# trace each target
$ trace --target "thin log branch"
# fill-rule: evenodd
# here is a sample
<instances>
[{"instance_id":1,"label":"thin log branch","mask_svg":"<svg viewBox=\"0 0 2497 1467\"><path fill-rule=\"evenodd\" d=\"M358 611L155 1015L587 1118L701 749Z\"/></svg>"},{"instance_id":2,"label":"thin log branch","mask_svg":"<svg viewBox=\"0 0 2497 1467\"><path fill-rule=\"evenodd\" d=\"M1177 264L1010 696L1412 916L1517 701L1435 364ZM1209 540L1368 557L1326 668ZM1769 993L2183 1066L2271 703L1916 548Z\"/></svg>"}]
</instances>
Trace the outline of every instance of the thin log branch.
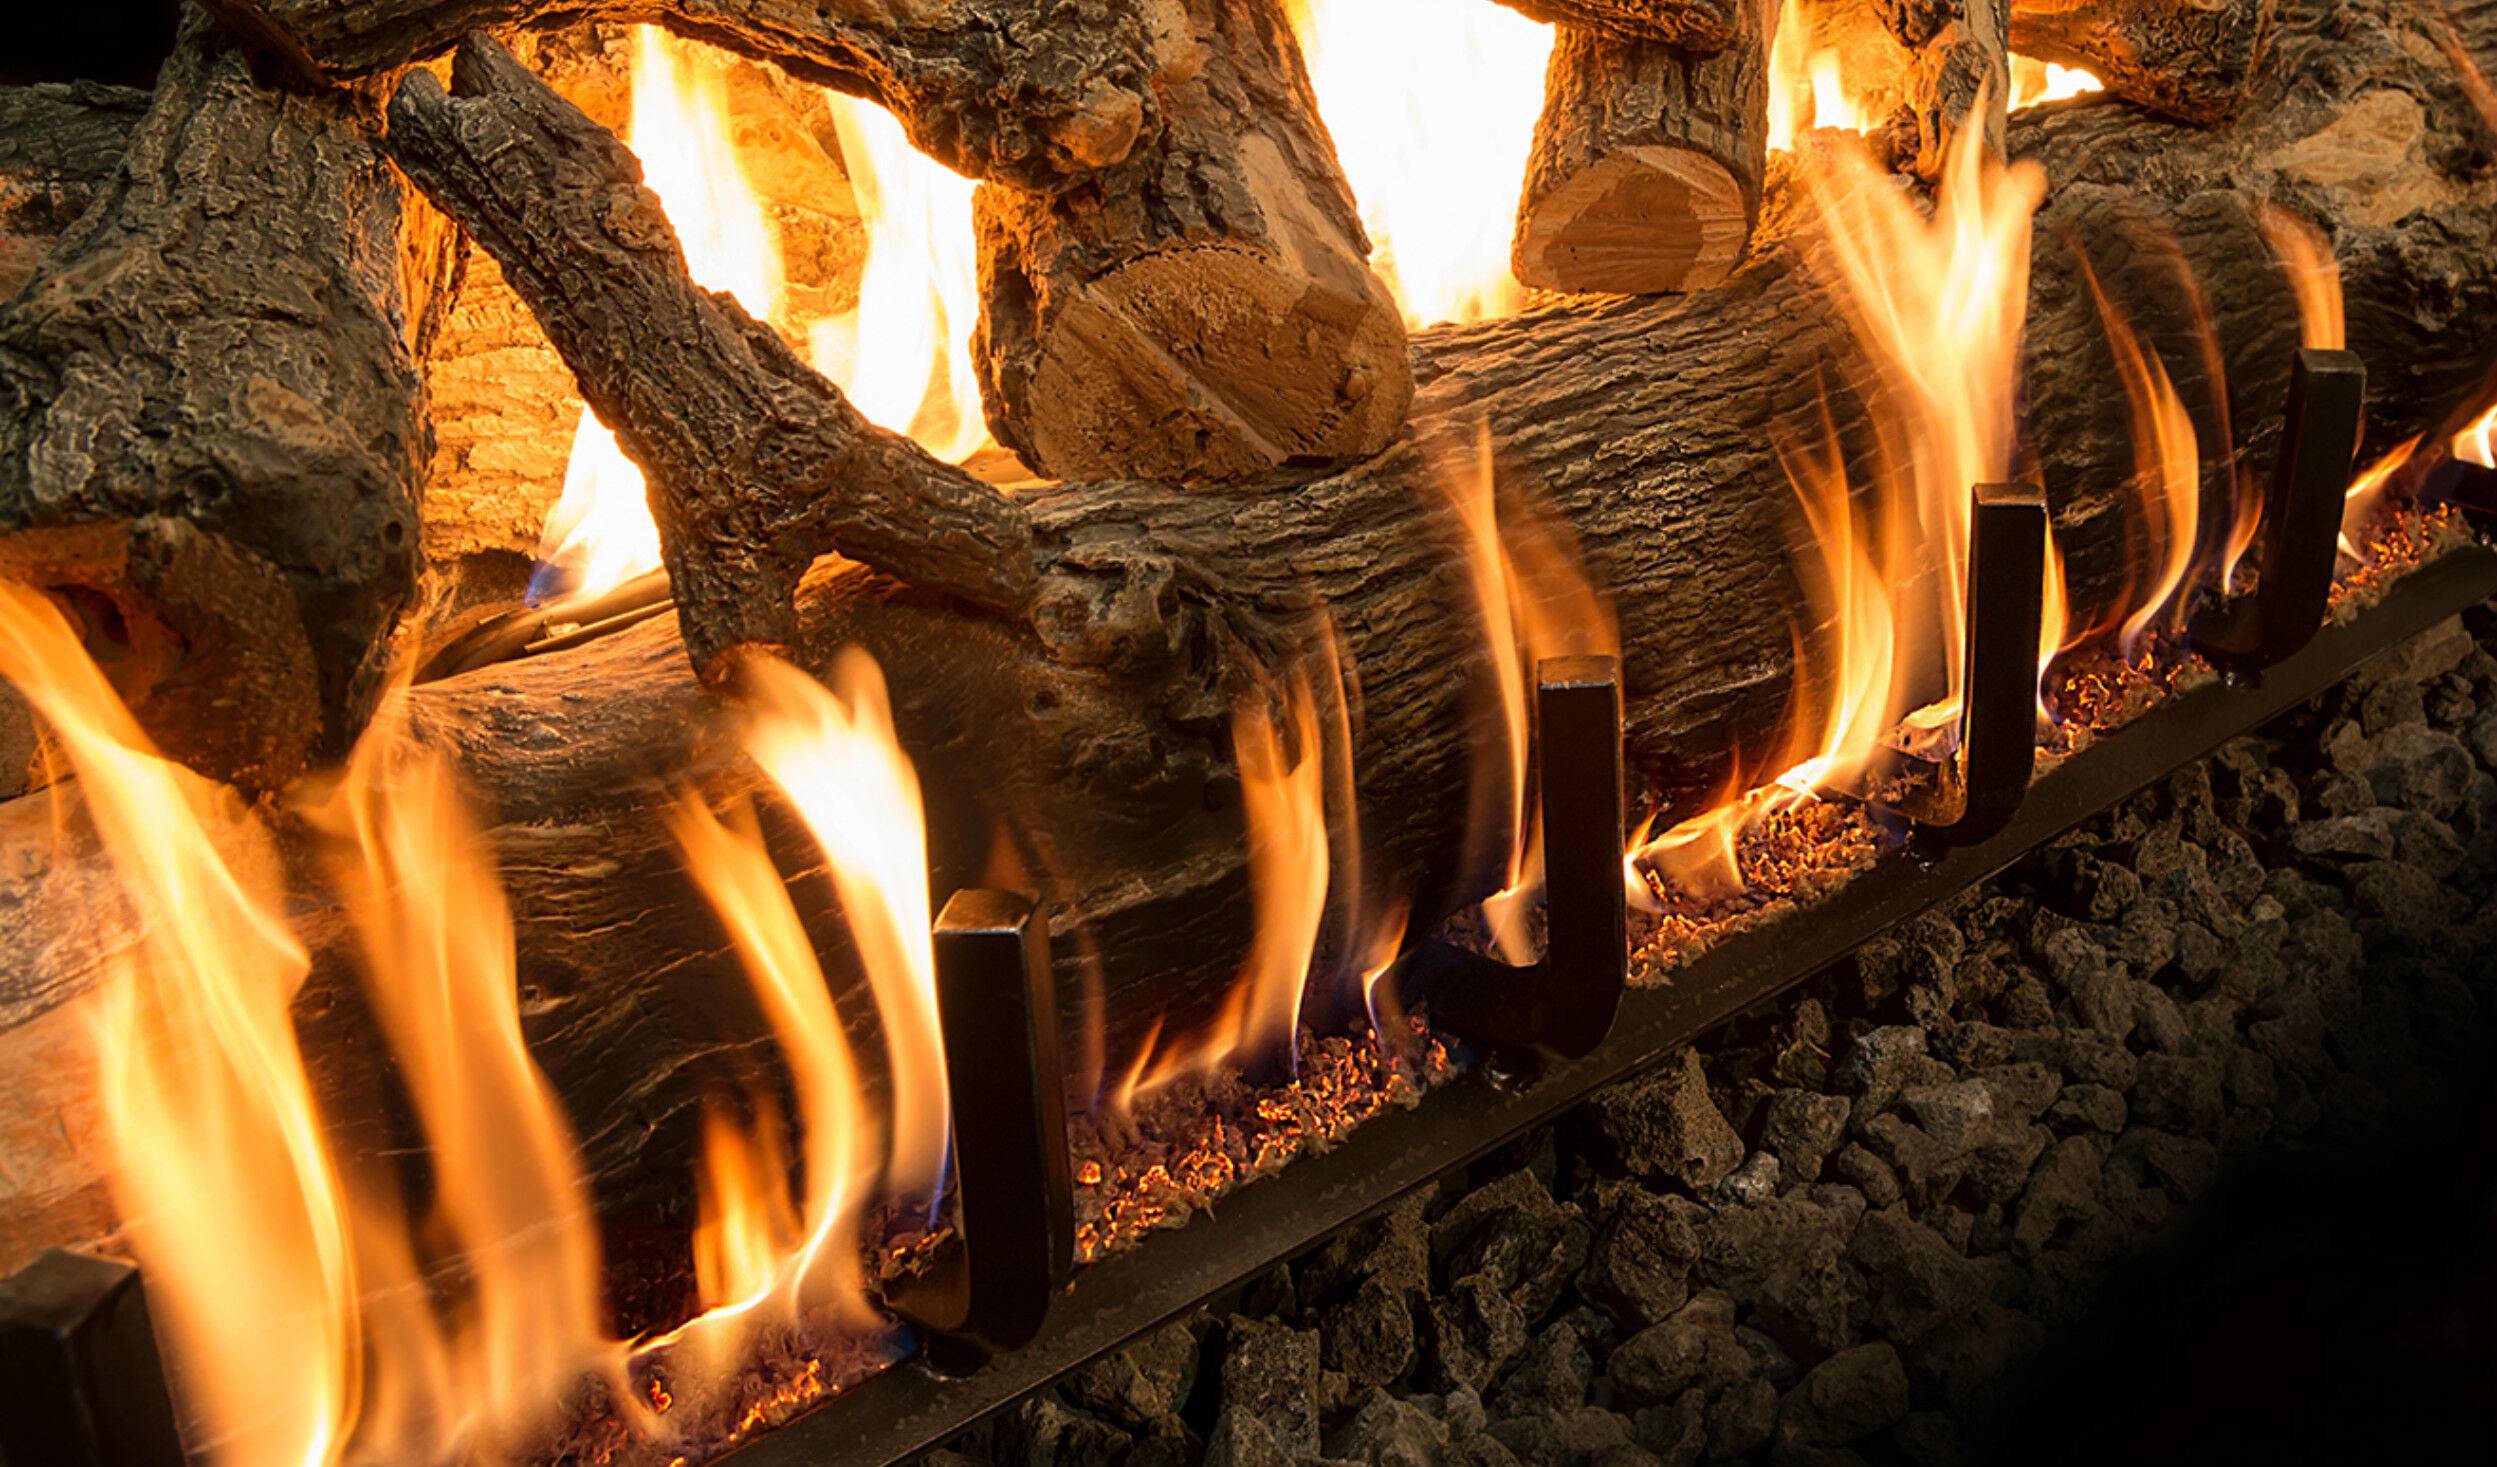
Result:
<instances>
[{"instance_id":1,"label":"thin log branch","mask_svg":"<svg viewBox=\"0 0 2497 1467\"><path fill-rule=\"evenodd\" d=\"M657 23L685 36L780 65L795 76L880 102L900 119L916 147L961 172L1042 192L1060 189L1124 159L1137 141L1161 131L1161 91L1191 75L1199 62L1179 0L1149 0L1105 5L1079 0L952 0L940 6L827 5L808 0L204 0L238 29L279 50L307 77L336 82L382 73L445 54L472 30L500 26L555 27L593 18Z\"/></svg>"},{"instance_id":2,"label":"thin log branch","mask_svg":"<svg viewBox=\"0 0 2497 1467\"><path fill-rule=\"evenodd\" d=\"M427 71L410 72L391 101L389 149L399 164L494 255L575 372L587 400L643 469L694 664L709 674L739 645L788 645L796 637L795 588L816 557L835 552L993 611L1018 611L1033 588L1032 535L1024 512L993 489L864 418L838 391L732 300L695 286L659 202L641 183L638 162L614 137L564 101L498 43L480 33L463 42L453 64L454 97Z\"/></svg>"},{"instance_id":3,"label":"thin log branch","mask_svg":"<svg viewBox=\"0 0 2497 1467\"><path fill-rule=\"evenodd\" d=\"M2247 93L2270 42L2280 0L2014 0L2009 21L2009 44L2020 55L2089 70L2113 93L2176 120L2208 125L2226 120Z\"/></svg>"},{"instance_id":4,"label":"thin log branch","mask_svg":"<svg viewBox=\"0 0 2497 1467\"><path fill-rule=\"evenodd\" d=\"M1690 52L1708 54L1733 43L1744 25L1740 12L1749 0L1500 0L1508 7L1539 21L1599 32L1620 38L1663 42Z\"/></svg>"}]
</instances>

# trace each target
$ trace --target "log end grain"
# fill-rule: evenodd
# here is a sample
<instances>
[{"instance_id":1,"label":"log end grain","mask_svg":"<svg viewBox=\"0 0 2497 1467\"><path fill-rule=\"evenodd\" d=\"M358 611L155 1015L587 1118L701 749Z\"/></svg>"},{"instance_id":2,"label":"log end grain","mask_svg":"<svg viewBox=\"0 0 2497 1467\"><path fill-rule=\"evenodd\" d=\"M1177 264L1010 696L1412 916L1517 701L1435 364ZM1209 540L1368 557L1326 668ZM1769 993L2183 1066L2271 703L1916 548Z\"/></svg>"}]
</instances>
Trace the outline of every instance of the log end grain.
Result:
<instances>
[{"instance_id":1,"label":"log end grain","mask_svg":"<svg viewBox=\"0 0 2497 1467\"><path fill-rule=\"evenodd\" d=\"M1520 222L1513 250L1513 270L1523 285L1559 291L1645 294L1702 289L1721 283L1742 258L1750 232L1752 211L1741 181L1718 160L1695 150L1651 146L1603 157L1556 184Z\"/></svg>"}]
</instances>

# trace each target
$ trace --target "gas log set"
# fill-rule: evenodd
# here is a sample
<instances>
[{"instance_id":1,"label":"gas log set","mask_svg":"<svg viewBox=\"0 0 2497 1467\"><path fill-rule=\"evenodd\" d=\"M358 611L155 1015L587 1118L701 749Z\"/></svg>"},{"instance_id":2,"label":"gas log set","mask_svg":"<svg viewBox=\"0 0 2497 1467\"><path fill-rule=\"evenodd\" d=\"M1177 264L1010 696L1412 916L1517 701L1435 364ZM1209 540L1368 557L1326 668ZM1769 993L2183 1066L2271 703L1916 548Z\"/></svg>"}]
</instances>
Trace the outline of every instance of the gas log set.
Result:
<instances>
[{"instance_id":1,"label":"gas log set","mask_svg":"<svg viewBox=\"0 0 2497 1467\"><path fill-rule=\"evenodd\" d=\"M2497 2L2269 0L941 0L898 6L731 0L200 0L149 94L77 83L0 91L0 841L0 1264L7 1462L233 1466L898 1461L1457 1169L2497 593Z\"/></svg>"}]
</instances>

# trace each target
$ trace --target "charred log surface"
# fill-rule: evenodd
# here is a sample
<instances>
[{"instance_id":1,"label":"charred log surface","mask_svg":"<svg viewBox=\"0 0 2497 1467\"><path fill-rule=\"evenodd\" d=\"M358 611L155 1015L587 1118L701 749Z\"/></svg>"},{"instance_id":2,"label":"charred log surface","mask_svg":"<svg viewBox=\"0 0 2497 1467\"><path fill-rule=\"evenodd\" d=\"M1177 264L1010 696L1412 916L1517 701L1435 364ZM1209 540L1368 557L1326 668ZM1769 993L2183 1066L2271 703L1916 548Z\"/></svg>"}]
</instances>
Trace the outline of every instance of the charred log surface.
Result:
<instances>
[{"instance_id":1,"label":"charred log surface","mask_svg":"<svg viewBox=\"0 0 2497 1467\"><path fill-rule=\"evenodd\" d=\"M1705 288L1720 283L1739 261L1758 214L1766 159L1767 27L1760 6L1743 7L1743 28L1720 53L1703 57L1656 42L1623 39L1565 26L1557 34L1521 201L1513 252L1513 272L1526 285L1563 291L1644 293Z\"/></svg>"},{"instance_id":2,"label":"charred log surface","mask_svg":"<svg viewBox=\"0 0 2497 1467\"><path fill-rule=\"evenodd\" d=\"M2248 93L2272 36L2279 0L2207 0L2203 3L2178 3L2174 0L2014 0L2009 21L2009 44L2020 55L2089 70L2112 92L2171 119L2208 125L2224 121Z\"/></svg>"},{"instance_id":3,"label":"charred log surface","mask_svg":"<svg viewBox=\"0 0 2497 1467\"><path fill-rule=\"evenodd\" d=\"M336 82L393 70L449 52L467 32L485 27L569 25L588 18L659 23L684 36L779 64L793 75L882 103L900 119L916 147L961 172L1047 193L1121 161L1138 141L1162 129L1160 90L1191 73L1197 61L1177 0L1112 5L1098 0L951 0L942 6L826 6L803 0L214 0L211 6L239 29L265 40L310 76Z\"/></svg>"},{"instance_id":4,"label":"charred log surface","mask_svg":"<svg viewBox=\"0 0 2497 1467\"><path fill-rule=\"evenodd\" d=\"M482 32L463 43L453 64L454 99L429 72L411 72L390 104L391 155L494 255L578 377L585 397L644 471L693 661L709 675L739 645L788 645L797 631L790 599L814 558L837 552L994 611L1018 610L1032 588L1030 530L1022 511L991 488L867 420L767 327L693 282L666 218L630 152Z\"/></svg>"},{"instance_id":5,"label":"charred log surface","mask_svg":"<svg viewBox=\"0 0 2497 1467\"><path fill-rule=\"evenodd\" d=\"M242 54L195 20L118 172L0 315L0 569L64 595L149 731L189 763L253 789L288 780L316 749L341 749L361 727L379 683L380 650L415 586L418 496L430 444L396 241L403 213L402 185L365 136L347 98L296 98L255 85Z\"/></svg>"},{"instance_id":6,"label":"charred log surface","mask_svg":"<svg viewBox=\"0 0 2497 1467\"><path fill-rule=\"evenodd\" d=\"M1661 41L1693 52L1708 53L1734 43L1749 21L1743 14L1751 0L1500 0L1510 8L1539 21L1604 33L1620 38Z\"/></svg>"},{"instance_id":7,"label":"charred log surface","mask_svg":"<svg viewBox=\"0 0 2497 1467\"><path fill-rule=\"evenodd\" d=\"M31 275L45 248L74 224L110 177L151 104L148 92L79 81L0 89L0 300L12 295Z\"/></svg>"},{"instance_id":8,"label":"charred log surface","mask_svg":"<svg viewBox=\"0 0 2497 1467\"><path fill-rule=\"evenodd\" d=\"M2007 0L1882 0L1880 11L1893 36L1914 54L1906 91L1917 133L1917 150L1910 170L1929 181L1938 179L1951 139L1965 128L1978 128L1988 146L2000 151L2004 140L2009 92Z\"/></svg>"},{"instance_id":9,"label":"charred log surface","mask_svg":"<svg viewBox=\"0 0 2497 1467\"><path fill-rule=\"evenodd\" d=\"M1392 296L1366 265L1369 245L1316 104L1296 43L1277 0L1189 0L1204 69L1168 95L1168 128L1119 167L1053 198L990 185L975 196L983 311L973 350L993 433L1042 474L1063 478L1241 479L1285 464L1355 460L1380 450L1397 432L1412 394L1403 324Z\"/></svg>"}]
</instances>

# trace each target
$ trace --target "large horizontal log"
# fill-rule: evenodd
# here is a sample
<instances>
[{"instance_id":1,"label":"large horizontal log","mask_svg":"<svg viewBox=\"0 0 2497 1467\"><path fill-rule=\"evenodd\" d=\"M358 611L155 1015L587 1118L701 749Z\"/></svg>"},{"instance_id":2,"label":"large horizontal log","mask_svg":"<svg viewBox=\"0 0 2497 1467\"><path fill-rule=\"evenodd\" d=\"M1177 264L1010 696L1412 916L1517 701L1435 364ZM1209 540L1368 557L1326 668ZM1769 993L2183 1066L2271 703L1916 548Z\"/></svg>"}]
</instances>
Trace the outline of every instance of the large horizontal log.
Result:
<instances>
[{"instance_id":1,"label":"large horizontal log","mask_svg":"<svg viewBox=\"0 0 2497 1467\"><path fill-rule=\"evenodd\" d=\"M1239 800L1225 733L1233 700L1293 648L1323 601L1362 687L1354 757L1374 871L1404 886L1427 917L1499 879L1464 841L1466 776L1485 678L1482 633L1434 475L1465 457L1487 419L1509 514L1534 506L1567 522L1620 615L1632 763L1654 791L1703 793L1767 733L1793 677L1784 485L1773 449L1813 407L1812 378L1848 359L1792 242L1772 239L1720 291L1682 298L1588 300L1416 338L1418 396L1409 434L1373 461L1297 484L1212 492L1133 484L1064 487L1030 499L1044 582L1027 618L992 618L856 568L809 581L795 657L818 668L855 642L883 661L928 801L936 892L979 878L1007 832L1031 879L1060 904L1064 992L1104 992L1113 1064L1156 1014L1182 1026L1231 979L1248 933ZM2011 142L2050 174L2030 302L2026 443L2086 610L2122 585L2131 445L2103 330L2064 243L2077 243L2166 358L2190 409L2209 400L2188 324L2161 311L2180 295L2137 231L2164 227L2199 277L2229 374L2224 388L2250 460L2267 462L2298 327L2289 285L2262 250L2251 202L2276 196L2329 226L2344 271L2350 345L2372 365L2376 440L2415 432L2480 384L2490 352L2480 325L2497 306L2497 183L2441 139L2475 122L2428 48L2406 49L2398 17L2321 34L2317 5L2283 36L2288 73L2218 132L2153 123L2117 106L2075 107L2014 121ZM668 853L657 805L669 782L751 785L664 619L567 653L499 666L415 690L418 727L453 744L487 800L520 917L532 1047L568 1100L609 1201L682 1185L698 1097L723 1063L763 1042L718 957L719 939ZM77 906L76 872L52 872L0 912L0 1027L60 1002L90 979L33 978L34 952ZM2482 55L2497 55L2497 5L2459 17ZM1861 401L1842 389L1832 404L1851 442L1866 431ZM25 1195L0 1227L71 1217ZM2305 69L2328 62L2347 90L2318 94ZM74 1172L41 1183L62 1200L85 1196Z\"/></svg>"},{"instance_id":2,"label":"large horizontal log","mask_svg":"<svg viewBox=\"0 0 2497 1467\"><path fill-rule=\"evenodd\" d=\"M972 351L993 432L1040 474L1060 478L1239 479L1284 465L1350 461L1378 451L1400 428L1412 389L1402 317L1386 285L1366 266L1370 246L1318 109L1297 45L1278 0L1188 0L1204 60L1199 74L1170 93L1168 127L1117 168L1051 198L989 184L974 195L983 312Z\"/></svg>"},{"instance_id":3,"label":"large horizontal log","mask_svg":"<svg viewBox=\"0 0 2497 1467\"><path fill-rule=\"evenodd\" d=\"M1125 159L1133 144L1162 128L1160 91L1193 73L1198 59L1179 0L1107 4L1094 0L954 0L935 6L825 5L809 0L205 0L238 29L262 39L312 77L338 82L390 71L448 53L467 32L491 26L553 27L591 19L655 22L683 35L778 64L798 77L879 102L895 114L919 149L963 173L1048 193Z\"/></svg>"},{"instance_id":4,"label":"large horizontal log","mask_svg":"<svg viewBox=\"0 0 2497 1467\"><path fill-rule=\"evenodd\" d=\"M257 789L289 780L315 750L341 751L361 727L382 673L381 648L416 587L418 494L431 443L410 337L412 281L447 259L418 232L402 235L403 184L365 136L354 97L294 97L256 84L244 53L195 12L118 170L0 315L0 569L71 596L148 727L197 766Z\"/></svg>"},{"instance_id":5,"label":"large horizontal log","mask_svg":"<svg viewBox=\"0 0 2497 1467\"><path fill-rule=\"evenodd\" d=\"M480 32L461 45L452 67L456 100L429 71L411 72L391 100L389 149L399 164L493 253L577 376L583 395L645 472L664 557L686 615L686 646L706 675L740 645L786 645L795 635L790 606L800 578L818 556L838 552L997 611L1018 610L1032 587L1030 532L1021 510L990 487L865 419L835 388L732 300L694 285L671 227L629 150Z\"/></svg>"}]
</instances>

